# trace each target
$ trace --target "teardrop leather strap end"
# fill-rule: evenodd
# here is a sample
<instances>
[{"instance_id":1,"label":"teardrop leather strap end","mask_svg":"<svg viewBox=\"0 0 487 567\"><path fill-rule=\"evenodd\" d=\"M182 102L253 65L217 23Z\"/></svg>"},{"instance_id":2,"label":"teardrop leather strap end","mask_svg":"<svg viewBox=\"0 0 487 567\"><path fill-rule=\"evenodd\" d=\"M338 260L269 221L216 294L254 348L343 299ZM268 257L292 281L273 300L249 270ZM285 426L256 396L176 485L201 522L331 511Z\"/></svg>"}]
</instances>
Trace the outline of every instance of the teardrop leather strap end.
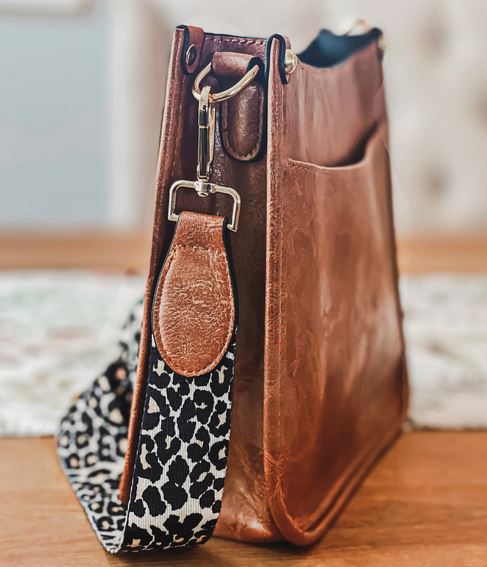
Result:
<instances>
[{"instance_id":1,"label":"teardrop leather strap end","mask_svg":"<svg viewBox=\"0 0 487 567\"><path fill-rule=\"evenodd\" d=\"M227 220L223 217L184 211L180 215L173 239L156 287L153 308L153 331L156 345L161 356L171 369L184 376L191 377L203 375L216 367L228 349L235 328L235 301L228 256L224 235Z\"/></svg>"}]
</instances>

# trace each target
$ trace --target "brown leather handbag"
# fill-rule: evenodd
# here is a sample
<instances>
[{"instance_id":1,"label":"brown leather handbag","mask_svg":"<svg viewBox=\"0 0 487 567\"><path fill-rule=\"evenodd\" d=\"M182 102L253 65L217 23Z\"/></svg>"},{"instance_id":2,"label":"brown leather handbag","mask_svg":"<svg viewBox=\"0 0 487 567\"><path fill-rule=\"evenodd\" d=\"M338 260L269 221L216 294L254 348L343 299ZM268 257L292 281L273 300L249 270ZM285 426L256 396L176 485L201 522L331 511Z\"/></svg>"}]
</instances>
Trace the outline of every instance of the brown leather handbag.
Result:
<instances>
[{"instance_id":1,"label":"brown leather handbag","mask_svg":"<svg viewBox=\"0 0 487 567\"><path fill-rule=\"evenodd\" d=\"M267 40L206 33L199 28L180 26L174 35L162 131L152 250L143 319L137 376L126 442L137 348L126 346L120 358L69 411L59 431L59 450L64 468L103 545L110 551L189 546L206 541L212 534L254 543L284 540L300 545L312 544L329 527L373 464L400 432L408 401L392 212L386 115L381 66L381 32L374 28L357 35L338 36L323 30L303 53L295 55L287 39L276 34ZM79 441L80 429L89 436L86 447Z\"/></svg>"}]
</instances>

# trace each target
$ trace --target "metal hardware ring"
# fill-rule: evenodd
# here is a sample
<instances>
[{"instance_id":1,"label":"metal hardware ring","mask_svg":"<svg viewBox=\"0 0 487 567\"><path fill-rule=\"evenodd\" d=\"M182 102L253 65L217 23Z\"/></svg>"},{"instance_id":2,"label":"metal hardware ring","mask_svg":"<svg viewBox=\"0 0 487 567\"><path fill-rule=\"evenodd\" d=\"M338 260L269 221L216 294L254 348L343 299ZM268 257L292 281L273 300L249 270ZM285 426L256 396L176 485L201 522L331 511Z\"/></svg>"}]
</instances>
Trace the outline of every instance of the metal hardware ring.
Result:
<instances>
[{"instance_id":1,"label":"metal hardware ring","mask_svg":"<svg viewBox=\"0 0 487 567\"><path fill-rule=\"evenodd\" d=\"M222 91L215 93L211 92L209 98L213 103L225 101L233 97L247 87L256 77L260 69L259 65L256 64L236 83L230 87ZM199 72L194 81L192 89L192 93L196 100L199 100L201 93L201 81L212 71L212 64L210 63Z\"/></svg>"},{"instance_id":2,"label":"metal hardware ring","mask_svg":"<svg viewBox=\"0 0 487 567\"><path fill-rule=\"evenodd\" d=\"M240 214L241 200L239 193L234 188L218 185L213 183L198 181L179 180L173 183L170 188L169 195L168 220L177 222L179 218L179 213L176 213L176 196L178 188L182 188L195 190L200 197L206 197L212 194L219 193L231 196L233 200L233 209L231 222L227 226L230 231L237 232Z\"/></svg>"},{"instance_id":3,"label":"metal hardware ring","mask_svg":"<svg viewBox=\"0 0 487 567\"><path fill-rule=\"evenodd\" d=\"M352 21L344 21L340 26L342 30L342 35L348 36L352 36L356 34L366 33L372 30L373 28L378 29L378 28L371 23L368 19L360 17L362 18L357 18ZM379 30L380 33L377 39L377 44L380 50L384 53L386 49L386 42L383 31Z\"/></svg>"}]
</instances>

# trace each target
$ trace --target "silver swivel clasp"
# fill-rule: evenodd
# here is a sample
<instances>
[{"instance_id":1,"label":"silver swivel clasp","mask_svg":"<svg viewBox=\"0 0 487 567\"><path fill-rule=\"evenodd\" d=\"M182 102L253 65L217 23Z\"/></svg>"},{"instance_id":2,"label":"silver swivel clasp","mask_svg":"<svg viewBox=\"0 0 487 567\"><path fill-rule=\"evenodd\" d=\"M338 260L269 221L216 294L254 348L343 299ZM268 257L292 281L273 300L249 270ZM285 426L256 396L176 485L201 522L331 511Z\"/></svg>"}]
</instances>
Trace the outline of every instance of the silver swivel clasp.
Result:
<instances>
[{"instance_id":1,"label":"silver swivel clasp","mask_svg":"<svg viewBox=\"0 0 487 567\"><path fill-rule=\"evenodd\" d=\"M201 184L195 190L202 196L206 196L212 191L208 186L212 184L209 182L212 173L215 141L215 126L216 114L215 103L210 100L210 86L206 86L202 89L198 104L198 139L197 162L197 179Z\"/></svg>"},{"instance_id":2,"label":"silver swivel clasp","mask_svg":"<svg viewBox=\"0 0 487 567\"><path fill-rule=\"evenodd\" d=\"M177 221L180 215L176 211L176 195L179 188L193 189L201 198L217 193L227 194L233 198L233 209L231 221L227 226L230 231L237 232L238 224L240 214L241 200L237 191L233 188L220 185L211 182L214 155L216 122L216 104L233 97L250 84L255 78L259 70L259 66L255 65L236 83L227 89L217 93L212 93L210 86L200 87L201 82L211 71L211 62L199 73L195 79L192 91L198 102L198 136L196 181L179 180L173 183L169 192L168 220Z\"/></svg>"}]
</instances>

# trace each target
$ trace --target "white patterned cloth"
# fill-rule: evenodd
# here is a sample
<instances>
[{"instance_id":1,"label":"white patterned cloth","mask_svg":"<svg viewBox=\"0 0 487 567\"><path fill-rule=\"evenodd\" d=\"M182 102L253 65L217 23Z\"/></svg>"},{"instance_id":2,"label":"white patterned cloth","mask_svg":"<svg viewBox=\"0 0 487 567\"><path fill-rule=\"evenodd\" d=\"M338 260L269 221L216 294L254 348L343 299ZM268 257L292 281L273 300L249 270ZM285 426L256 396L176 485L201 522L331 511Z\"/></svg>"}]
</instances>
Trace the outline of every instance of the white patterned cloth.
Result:
<instances>
[{"instance_id":1,"label":"white patterned cloth","mask_svg":"<svg viewBox=\"0 0 487 567\"><path fill-rule=\"evenodd\" d=\"M145 284L142 278L119 275L103 275L74 271L60 272L5 272L0 275L0 435L44 435L53 434L63 413L75 397L93 381L118 354L117 344L122 326L129 312L143 293Z\"/></svg>"},{"instance_id":2,"label":"white patterned cloth","mask_svg":"<svg viewBox=\"0 0 487 567\"><path fill-rule=\"evenodd\" d=\"M68 271L64 272L5 272L0 275L0 435L48 435L54 432L61 416L76 394L85 389L116 355L120 329L130 310L144 291L144 278ZM411 387L410 416L415 427L450 428L487 427L487 276L466 276L434 275L403 278L401 283Z\"/></svg>"},{"instance_id":3,"label":"white patterned cloth","mask_svg":"<svg viewBox=\"0 0 487 567\"><path fill-rule=\"evenodd\" d=\"M402 278L401 287L402 302L405 313L404 323L407 347L411 390L410 416L415 427L438 428L478 428L487 427L487 276L462 276L432 275L427 276Z\"/></svg>"}]
</instances>

